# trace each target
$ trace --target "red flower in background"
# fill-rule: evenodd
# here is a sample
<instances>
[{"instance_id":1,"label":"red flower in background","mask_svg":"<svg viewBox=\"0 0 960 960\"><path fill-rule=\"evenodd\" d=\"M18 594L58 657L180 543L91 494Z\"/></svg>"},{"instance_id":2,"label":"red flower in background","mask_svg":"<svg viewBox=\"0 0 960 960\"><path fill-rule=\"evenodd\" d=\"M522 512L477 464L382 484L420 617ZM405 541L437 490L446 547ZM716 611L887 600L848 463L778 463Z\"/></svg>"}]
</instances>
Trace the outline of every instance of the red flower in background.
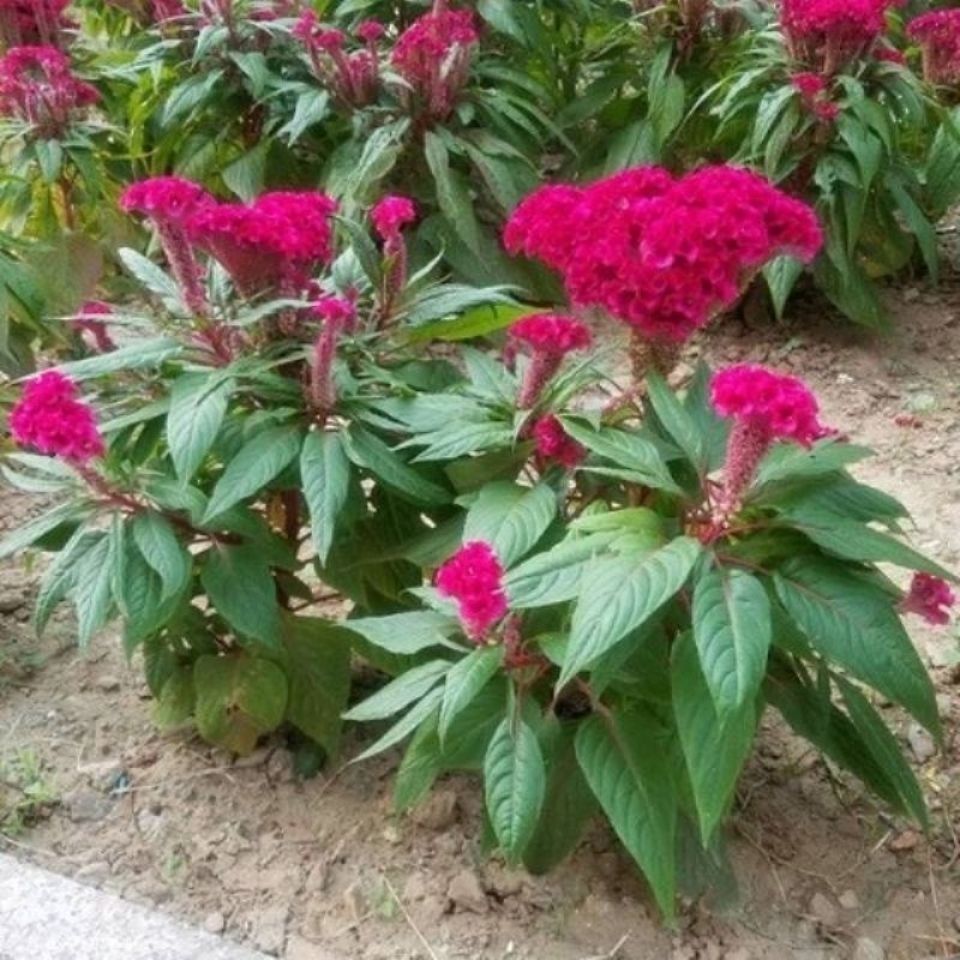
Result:
<instances>
[{"instance_id":1,"label":"red flower in background","mask_svg":"<svg viewBox=\"0 0 960 960\"><path fill-rule=\"evenodd\" d=\"M913 613L919 615L932 625L946 625L950 619L950 610L956 602L956 595L947 582L937 576L922 572L914 573L909 590L901 604L901 610L906 613Z\"/></svg>"}]
</instances>

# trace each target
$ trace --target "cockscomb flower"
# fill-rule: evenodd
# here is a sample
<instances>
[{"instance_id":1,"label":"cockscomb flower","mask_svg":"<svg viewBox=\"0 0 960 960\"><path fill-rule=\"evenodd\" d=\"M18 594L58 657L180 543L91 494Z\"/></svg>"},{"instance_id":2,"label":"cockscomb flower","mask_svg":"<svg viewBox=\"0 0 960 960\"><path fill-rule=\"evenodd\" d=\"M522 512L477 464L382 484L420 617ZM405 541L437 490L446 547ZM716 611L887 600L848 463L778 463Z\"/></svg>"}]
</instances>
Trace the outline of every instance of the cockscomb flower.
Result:
<instances>
[{"instance_id":1,"label":"cockscomb flower","mask_svg":"<svg viewBox=\"0 0 960 960\"><path fill-rule=\"evenodd\" d=\"M383 242L383 252L387 261L380 306L384 319L388 319L392 313L394 304L406 285L408 269L408 260L406 243L402 234L402 229L414 221L417 215L416 208L412 200L404 196L396 195L388 195L379 201L372 209L370 215L375 230Z\"/></svg>"},{"instance_id":2,"label":"cockscomb flower","mask_svg":"<svg viewBox=\"0 0 960 960\"><path fill-rule=\"evenodd\" d=\"M385 35L386 29L384 25L379 21L375 19L368 19L361 22L354 31L355 36L359 39L368 44L375 44Z\"/></svg>"},{"instance_id":3,"label":"cockscomb flower","mask_svg":"<svg viewBox=\"0 0 960 960\"><path fill-rule=\"evenodd\" d=\"M78 312L70 321L70 326L80 334L87 334L91 339L93 348L102 353L115 349L115 344L108 332L105 318L113 314L113 307L102 301L92 300L84 303Z\"/></svg>"},{"instance_id":4,"label":"cockscomb flower","mask_svg":"<svg viewBox=\"0 0 960 960\"><path fill-rule=\"evenodd\" d=\"M460 94L468 79L473 50L479 39L472 12L468 10L456 11L445 9L445 5L437 3L432 11L413 22L399 37L392 52L391 61L398 74L406 81L426 115L434 120L445 120L453 110ZM405 97L408 92L405 88L400 95Z\"/></svg>"},{"instance_id":5,"label":"cockscomb flower","mask_svg":"<svg viewBox=\"0 0 960 960\"><path fill-rule=\"evenodd\" d=\"M910 20L907 31L909 37L921 45L924 77L928 82L935 84L953 83L960 79L960 9L945 9L933 11Z\"/></svg>"},{"instance_id":6,"label":"cockscomb flower","mask_svg":"<svg viewBox=\"0 0 960 960\"><path fill-rule=\"evenodd\" d=\"M913 575L909 590L900 605L901 612L919 615L932 625L946 625L950 619L950 610L956 602L956 594L942 578L923 572L918 572Z\"/></svg>"},{"instance_id":7,"label":"cockscomb flower","mask_svg":"<svg viewBox=\"0 0 960 960\"><path fill-rule=\"evenodd\" d=\"M120 208L129 213L138 213L151 221L187 308L196 315L204 316L208 311L202 275L187 230L187 224L200 210L214 206L215 201L201 186L189 180L175 176L160 176L136 182L127 187L120 199Z\"/></svg>"},{"instance_id":8,"label":"cockscomb flower","mask_svg":"<svg viewBox=\"0 0 960 960\"><path fill-rule=\"evenodd\" d=\"M152 15L154 23L162 24L167 21L186 16L188 12L186 8L180 0L151 0L152 10Z\"/></svg>"},{"instance_id":9,"label":"cockscomb flower","mask_svg":"<svg viewBox=\"0 0 960 960\"><path fill-rule=\"evenodd\" d=\"M440 567L436 577L436 585L441 595L457 601L461 621L469 637L475 641L481 641L495 624L508 613L508 603L503 587L503 568L493 547L487 542L478 540L467 543Z\"/></svg>"},{"instance_id":10,"label":"cockscomb flower","mask_svg":"<svg viewBox=\"0 0 960 960\"><path fill-rule=\"evenodd\" d=\"M304 43L315 75L319 81L329 88L336 102L343 108L352 109L365 106L375 100L379 82L379 67L374 41L366 40L367 48L348 54L345 50L347 36L337 28L321 27L313 10L306 10L300 17L293 30L294 35ZM363 33L370 35L374 32L369 26Z\"/></svg>"},{"instance_id":11,"label":"cockscomb flower","mask_svg":"<svg viewBox=\"0 0 960 960\"><path fill-rule=\"evenodd\" d=\"M375 229L381 240L387 242L398 239L403 227L413 222L416 218L416 208L412 200L407 197L398 195L388 195L379 201L372 209L370 215Z\"/></svg>"},{"instance_id":12,"label":"cockscomb flower","mask_svg":"<svg viewBox=\"0 0 960 960\"><path fill-rule=\"evenodd\" d=\"M41 139L61 137L77 112L97 102L99 94L95 87L75 77L68 57L54 46L14 46L0 60L0 114L15 117L33 125Z\"/></svg>"},{"instance_id":13,"label":"cockscomb flower","mask_svg":"<svg viewBox=\"0 0 960 960\"><path fill-rule=\"evenodd\" d=\"M337 347L341 334L351 327L356 317L356 308L353 302L343 297L325 296L312 306L311 311L322 325L314 344L310 382L310 400L314 409L323 415L330 412L336 403L337 397L333 371Z\"/></svg>"},{"instance_id":14,"label":"cockscomb flower","mask_svg":"<svg viewBox=\"0 0 960 960\"><path fill-rule=\"evenodd\" d=\"M202 207L189 219L188 230L194 242L215 257L226 269L240 290L249 297L270 290L293 296L305 288L315 267L330 260L332 253L332 233L329 220L337 208L336 202L319 191L279 191L262 194L250 204L224 203Z\"/></svg>"},{"instance_id":15,"label":"cockscomb flower","mask_svg":"<svg viewBox=\"0 0 960 960\"><path fill-rule=\"evenodd\" d=\"M76 383L56 371L48 371L28 380L20 399L11 412L9 422L11 434L17 444L37 450L43 454L61 457L81 467L91 460L103 455L105 448L94 414L90 407L80 399Z\"/></svg>"},{"instance_id":16,"label":"cockscomb flower","mask_svg":"<svg viewBox=\"0 0 960 960\"><path fill-rule=\"evenodd\" d=\"M5 49L27 45L38 45L61 46L62 31L69 25L64 14L70 0L0 0L0 48Z\"/></svg>"},{"instance_id":17,"label":"cockscomb flower","mask_svg":"<svg viewBox=\"0 0 960 960\"><path fill-rule=\"evenodd\" d=\"M800 95L805 107L819 119L828 122L835 120L839 114L839 107L830 100L828 81L821 75L811 72L795 73L791 78L791 83Z\"/></svg>"},{"instance_id":18,"label":"cockscomb flower","mask_svg":"<svg viewBox=\"0 0 960 960\"><path fill-rule=\"evenodd\" d=\"M586 453L583 447L566 433L560 420L552 414L548 414L538 419L533 430L537 456L544 462L554 461L571 470L582 462Z\"/></svg>"},{"instance_id":19,"label":"cockscomb flower","mask_svg":"<svg viewBox=\"0 0 960 960\"><path fill-rule=\"evenodd\" d=\"M522 409L532 408L550 379L555 375L567 353L587 349L593 341L589 329L576 318L564 315L543 313L531 315L516 322L509 329L509 338L514 347L523 347L530 355L530 361L525 372L518 397L518 406Z\"/></svg>"},{"instance_id":20,"label":"cockscomb flower","mask_svg":"<svg viewBox=\"0 0 960 960\"><path fill-rule=\"evenodd\" d=\"M763 457L775 439L789 440L808 447L825 433L819 419L819 408L816 398L806 385L797 378L781 375L759 365L739 364L724 369L715 374L711 383L711 402L717 414L734 421L727 448L724 484L715 519L726 523L740 508L743 494L750 484Z\"/></svg>"}]
</instances>

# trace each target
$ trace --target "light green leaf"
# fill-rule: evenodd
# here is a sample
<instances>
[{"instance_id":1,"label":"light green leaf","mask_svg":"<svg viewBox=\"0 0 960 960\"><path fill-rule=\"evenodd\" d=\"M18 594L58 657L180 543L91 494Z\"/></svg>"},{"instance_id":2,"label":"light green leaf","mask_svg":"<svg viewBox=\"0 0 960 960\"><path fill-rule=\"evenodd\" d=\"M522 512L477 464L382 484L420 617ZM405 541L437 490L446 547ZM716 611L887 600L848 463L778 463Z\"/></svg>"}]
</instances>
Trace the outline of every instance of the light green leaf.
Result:
<instances>
[{"instance_id":1,"label":"light green leaf","mask_svg":"<svg viewBox=\"0 0 960 960\"><path fill-rule=\"evenodd\" d=\"M178 477L184 482L189 481L197 471L219 434L234 385L231 379L218 379L202 374L183 374L174 382L171 391L171 403L167 421L167 441Z\"/></svg>"},{"instance_id":2,"label":"light green leaf","mask_svg":"<svg viewBox=\"0 0 960 960\"><path fill-rule=\"evenodd\" d=\"M179 592L190 575L192 564L191 558L176 536L170 523L160 514L154 511L146 511L137 515L130 526L133 539L140 552L151 568L160 576L163 586L162 600L166 600Z\"/></svg>"},{"instance_id":3,"label":"light green leaf","mask_svg":"<svg viewBox=\"0 0 960 960\"><path fill-rule=\"evenodd\" d=\"M431 647L448 645L448 637L459 629L459 623L455 618L432 611L413 611L377 617L352 619L344 622L344 626L376 646L394 654L411 655Z\"/></svg>"},{"instance_id":4,"label":"light green leaf","mask_svg":"<svg viewBox=\"0 0 960 960\"><path fill-rule=\"evenodd\" d=\"M339 515L346 503L349 491L350 465L338 434L320 431L309 433L304 442L300 459L301 482L310 517L313 542L321 563L325 562L332 544Z\"/></svg>"},{"instance_id":5,"label":"light green leaf","mask_svg":"<svg viewBox=\"0 0 960 960\"><path fill-rule=\"evenodd\" d=\"M557 496L551 488L542 482L532 489L508 482L495 482L483 487L468 512L464 532L464 541L483 540L491 543L505 568L513 565L532 549L553 521L557 510Z\"/></svg>"},{"instance_id":6,"label":"light green leaf","mask_svg":"<svg viewBox=\"0 0 960 960\"><path fill-rule=\"evenodd\" d=\"M208 552L201 573L201 582L215 609L233 629L243 636L257 640L269 647L276 648L279 622L275 583L268 564L256 546L226 546L219 543Z\"/></svg>"},{"instance_id":7,"label":"light green leaf","mask_svg":"<svg viewBox=\"0 0 960 960\"><path fill-rule=\"evenodd\" d=\"M410 669L383 688L345 713L344 719L356 721L368 721L385 719L401 711L412 703L420 700L440 683L451 667L450 661L437 659Z\"/></svg>"},{"instance_id":8,"label":"light green leaf","mask_svg":"<svg viewBox=\"0 0 960 960\"><path fill-rule=\"evenodd\" d=\"M431 716L436 710L442 698L442 689L436 688L429 692L420 700L396 723L392 726L374 743L351 761L353 763L360 762L386 751L407 737Z\"/></svg>"},{"instance_id":9,"label":"light green leaf","mask_svg":"<svg viewBox=\"0 0 960 960\"><path fill-rule=\"evenodd\" d=\"M503 647L499 645L490 647L480 647L453 665L446 675L443 700L441 705L438 730L441 742L445 742L452 723L477 696L501 668L503 661Z\"/></svg>"}]
</instances>

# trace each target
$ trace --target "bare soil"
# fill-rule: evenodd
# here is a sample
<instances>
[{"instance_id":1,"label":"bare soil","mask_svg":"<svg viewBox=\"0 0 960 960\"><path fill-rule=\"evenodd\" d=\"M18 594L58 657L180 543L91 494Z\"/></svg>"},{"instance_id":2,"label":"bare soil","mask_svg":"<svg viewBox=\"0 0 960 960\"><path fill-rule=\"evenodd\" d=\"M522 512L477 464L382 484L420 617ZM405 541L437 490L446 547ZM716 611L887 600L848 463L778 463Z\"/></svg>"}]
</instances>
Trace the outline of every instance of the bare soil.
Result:
<instances>
[{"instance_id":1,"label":"bare soil","mask_svg":"<svg viewBox=\"0 0 960 960\"><path fill-rule=\"evenodd\" d=\"M452 777L412 816L396 817L390 808L393 756L299 780L281 740L268 741L254 756L237 762L193 739L156 733L139 663L125 664L116 636L103 635L84 656L74 650L64 618L38 643L27 626L33 574L21 565L0 566L0 809L17 795L9 771L26 762L40 764L40 786L57 797L34 824L0 840L0 849L166 911L289 960L398 960L465 958L472 960L779 960L783 958L885 960L960 956L960 792L958 636L954 627L935 632L911 621L912 634L935 675L947 736L942 752L900 715L890 712L929 795L936 826L929 839L884 813L770 717L742 783L730 829L733 863L740 885L712 903L686 902L676 930L662 929L639 877L609 832L597 824L574 857L546 879L511 871L481 850L482 820L476 781ZM888 291L896 329L887 339L852 329L815 300L800 304L790 327L728 322L693 350L715 361L754 359L800 374L818 390L828 421L878 452L857 474L903 499L916 517L915 542L948 566L960 569L960 320L957 291L946 285L935 293L912 287ZM35 505L3 491L0 528L21 520ZM356 752L365 731L349 735L345 755Z\"/></svg>"}]
</instances>

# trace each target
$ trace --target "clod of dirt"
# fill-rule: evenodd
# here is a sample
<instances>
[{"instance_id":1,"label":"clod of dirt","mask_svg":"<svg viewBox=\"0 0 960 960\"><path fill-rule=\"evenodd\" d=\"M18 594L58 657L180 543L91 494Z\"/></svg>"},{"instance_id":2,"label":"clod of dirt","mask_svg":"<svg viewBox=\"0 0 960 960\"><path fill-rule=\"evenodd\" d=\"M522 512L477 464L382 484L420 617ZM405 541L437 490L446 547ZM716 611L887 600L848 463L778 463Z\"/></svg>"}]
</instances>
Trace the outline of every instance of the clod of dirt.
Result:
<instances>
[{"instance_id":1,"label":"clod of dirt","mask_svg":"<svg viewBox=\"0 0 960 960\"><path fill-rule=\"evenodd\" d=\"M279 956L283 950L286 936L286 927L289 915L289 908L285 905L274 905L255 912L252 917L252 939L255 946L265 953Z\"/></svg>"},{"instance_id":2,"label":"clod of dirt","mask_svg":"<svg viewBox=\"0 0 960 960\"><path fill-rule=\"evenodd\" d=\"M919 841L919 836L914 830L906 830L901 833L892 839L888 845L888 849L896 853L906 852L914 849L917 845Z\"/></svg>"},{"instance_id":3,"label":"clod of dirt","mask_svg":"<svg viewBox=\"0 0 960 960\"><path fill-rule=\"evenodd\" d=\"M25 603L25 597L23 592L17 588L5 587L0 590L0 614L10 614L20 609Z\"/></svg>"},{"instance_id":4,"label":"clod of dirt","mask_svg":"<svg viewBox=\"0 0 960 960\"><path fill-rule=\"evenodd\" d=\"M203 924L205 930L212 934L219 934L223 932L226 925L226 921L223 913L218 910L207 915Z\"/></svg>"},{"instance_id":5,"label":"clod of dirt","mask_svg":"<svg viewBox=\"0 0 960 960\"><path fill-rule=\"evenodd\" d=\"M63 804L71 821L75 823L102 821L111 811L113 804L99 793L88 789L79 789L66 795L63 799Z\"/></svg>"},{"instance_id":6,"label":"clod of dirt","mask_svg":"<svg viewBox=\"0 0 960 960\"><path fill-rule=\"evenodd\" d=\"M822 893L818 891L812 897L809 904L809 913L812 916L826 927L836 927L840 919L838 909L832 900Z\"/></svg>"},{"instance_id":7,"label":"clod of dirt","mask_svg":"<svg viewBox=\"0 0 960 960\"><path fill-rule=\"evenodd\" d=\"M121 687L121 680L112 674L104 674L97 679L95 686L100 692L109 693L118 691Z\"/></svg>"},{"instance_id":8,"label":"clod of dirt","mask_svg":"<svg viewBox=\"0 0 960 960\"><path fill-rule=\"evenodd\" d=\"M87 885L98 886L104 882L110 875L110 864L105 861L96 861L87 864L79 868L74 875L74 879L83 884Z\"/></svg>"},{"instance_id":9,"label":"clod of dirt","mask_svg":"<svg viewBox=\"0 0 960 960\"><path fill-rule=\"evenodd\" d=\"M454 877L449 886L447 892L448 899L453 903L456 911L465 911L480 914L486 913L490 907L485 893L475 873L468 869L464 869Z\"/></svg>"},{"instance_id":10,"label":"clod of dirt","mask_svg":"<svg viewBox=\"0 0 960 960\"><path fill-rule=\"evenodd\" d=\"M417 825L439 832L446 830L453 826L457 820L459 803L455 792L448 789L442 789L434 792L412 812L411 817Z\"/></svg>"},{"instance_id":11,"label":"clod of dirt","mask_svg":"<svg viewBox=\"0 0 960 960\"><path fill-rule=\"evenodd\" d=\"M932 758L936 753L936 747L932 738L928 732L918 724L912 723L908 730L907 738L911 750L918 762L923 763Z\"/></svg>"},{"instance_id":12,"label":"clod of dirt","mask_svg":"<svg viewBox=\"0 0 960 960\"><path fill-rule=\"evenodd\" d=\"M852 955L850 960L885 960L885 952L882 947L872 940L868 938L858 938L855 943Z\"/></svg>"},{"instance_id":13,"label":"clod of dirt","mask_svg":"<svg viewBox=\"0 0 960 960\"><path fill-rule=\"evenodd\" d=\"M840 905L844 910L855 911L860 908L860 901L858 896L854 890L849 889L842 892L838 899Z\"/></svg>"}]
</instances>

